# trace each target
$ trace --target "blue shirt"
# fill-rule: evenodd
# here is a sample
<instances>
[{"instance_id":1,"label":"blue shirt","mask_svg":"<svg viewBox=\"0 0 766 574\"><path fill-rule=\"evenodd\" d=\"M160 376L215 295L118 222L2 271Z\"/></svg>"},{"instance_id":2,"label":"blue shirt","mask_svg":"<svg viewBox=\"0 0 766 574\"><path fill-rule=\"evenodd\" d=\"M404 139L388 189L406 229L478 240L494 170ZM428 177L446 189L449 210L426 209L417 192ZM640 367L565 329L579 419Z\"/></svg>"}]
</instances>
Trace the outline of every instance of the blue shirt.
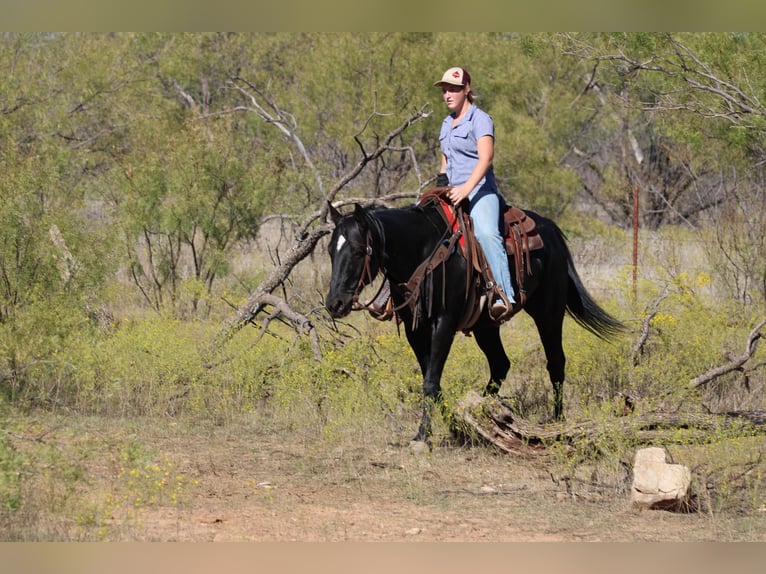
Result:
<instances>
[{"instance_id":1,"label":"blue shirt","mask_svg":"<svg viewBox=\"0 0 766 574\"><path fill-rule=\"evenodd\" d=\"M447 160L446 171L450 186L460 185L468 180L478 160L478 140L482 137L488 135L494 138L494 124L490 115L473 104L458 124L453 127L454 114L448 115L443 122L439 136L441 149ZM491 164L486 174L468 196L471 201L479 191L486 192L498 192L494 176L493 168Z\"/></svg>"}]
</instances>

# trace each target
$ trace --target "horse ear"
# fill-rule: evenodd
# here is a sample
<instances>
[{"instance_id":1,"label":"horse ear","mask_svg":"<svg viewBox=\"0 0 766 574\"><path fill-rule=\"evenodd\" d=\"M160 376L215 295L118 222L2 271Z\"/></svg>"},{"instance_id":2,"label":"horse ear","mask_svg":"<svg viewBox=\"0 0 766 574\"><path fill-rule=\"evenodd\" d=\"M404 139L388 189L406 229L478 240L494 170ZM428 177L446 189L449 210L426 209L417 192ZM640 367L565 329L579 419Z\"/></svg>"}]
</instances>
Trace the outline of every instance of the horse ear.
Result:
<instances>
[{"instance_id":1,"label":"horse ear","mask_svg":"<svg viewBox=\"0 0 766 574\"><path fill-rule=\"evenodd\" d=\"M354 217L356 221L362 224L366 224L365 212L364 208L357 203L355 205Z\"/></svg>"},{"instance_id":2,"label":"horse ear","mask_svg":"<svg viewBox=\"0 0 766 574\"><path fill-rule=\"evenodd\" d=\"M329 211L333 223L337 225L342 217L341 213L333 206L331 202L328 201Z\"/></svg>"}]
</instances>

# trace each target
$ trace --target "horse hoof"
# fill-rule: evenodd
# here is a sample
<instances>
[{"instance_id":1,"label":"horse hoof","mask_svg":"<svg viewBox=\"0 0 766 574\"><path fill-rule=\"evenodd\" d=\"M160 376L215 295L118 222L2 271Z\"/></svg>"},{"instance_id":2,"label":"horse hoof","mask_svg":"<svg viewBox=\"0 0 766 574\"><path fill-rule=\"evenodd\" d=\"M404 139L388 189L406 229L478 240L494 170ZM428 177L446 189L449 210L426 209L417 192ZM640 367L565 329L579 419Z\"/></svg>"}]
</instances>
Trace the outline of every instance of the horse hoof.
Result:
<instances>
[{"instance_id":1,"label":"horse hoof","mask_svg":"<svg viewBox=\"0 0 766 574\"><path fill-rule=\"evenodd\" d=\"M485 388L483 394L484 397L490 397L498 395L502 385L502 382L490 381Z\"/></svg>"}]
</instances>

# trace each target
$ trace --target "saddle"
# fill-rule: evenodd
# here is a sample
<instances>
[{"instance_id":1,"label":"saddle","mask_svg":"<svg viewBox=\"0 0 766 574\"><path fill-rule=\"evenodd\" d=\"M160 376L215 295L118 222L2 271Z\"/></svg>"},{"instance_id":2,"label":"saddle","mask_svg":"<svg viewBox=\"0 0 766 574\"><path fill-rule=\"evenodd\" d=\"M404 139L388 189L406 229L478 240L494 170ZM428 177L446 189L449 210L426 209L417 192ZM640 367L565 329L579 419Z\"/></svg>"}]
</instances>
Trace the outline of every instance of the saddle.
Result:
<instances>
[{"instance_id":1,"label":"saddle","mask_svg":"<svg viewBox=\"0 0 766 574\"><path fill-rule=\"evenodd\" d=\"M466 209L459 205L454 207L445 196L451 187L432 188L423 193L418 203L419 206L437 205L451 233L448 245L442 242L433 255L422 263L403 287L411 295L407 301L413 312L413 317L417 317L418 295L422 281L447 259L457 244L467 261L465 310L458 330L468 331L478 319L487 299L493 300L499 291L485 256L473 232L472 222ZM530 253L543 248L543 241L537 230L535 221L520 208L508 207L503 214L503 234L506 251L513 259L518 299L516 312L526 304L525 277L533 274ZM388 320L396 315L390 296L390 286L385 283L378 295L370 305L369 312L378 320ZM428 298L429 311L433 294L429 293Z\"/></svg>"},{"instance_id":2,"label":"saddle","mask_svg":"<svg viewBox=\"0 0 766 574\"><path fill-rule=\"evenodd\" d=\"M525 277L532 274L532 269L530 253L541 249L545 246L536 226L536 222L521 209L517 207L511 206L506 209L503 215L504 223L503 234L506 252L513 257L517 288L520 298L519 302L522 308L526 303Z\"/></svg>"}]
</instances>

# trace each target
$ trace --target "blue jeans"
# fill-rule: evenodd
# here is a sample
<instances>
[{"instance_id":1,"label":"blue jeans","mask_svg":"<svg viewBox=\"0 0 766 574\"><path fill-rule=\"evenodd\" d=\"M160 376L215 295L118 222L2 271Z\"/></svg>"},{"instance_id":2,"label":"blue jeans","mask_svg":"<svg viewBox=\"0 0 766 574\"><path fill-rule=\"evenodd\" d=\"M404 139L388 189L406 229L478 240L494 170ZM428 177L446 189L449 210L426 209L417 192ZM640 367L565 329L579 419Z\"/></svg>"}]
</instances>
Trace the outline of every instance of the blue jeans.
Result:
<instances>
[{"instance_id":1,"label":"blue jeans","mask_svg":"<svg viewBox=\"0 0 766 574\"><path fill-rule=\"evenodd\" d=\"M481 246L496 282L502 289L509 301L514 302L514 292L511 281L507 254L500 231L501 219L501 204L502 198L496 193L483 193L479 192L471 201L469 211L473 224L475 236Z\"/></svg>"}]
</instances>

